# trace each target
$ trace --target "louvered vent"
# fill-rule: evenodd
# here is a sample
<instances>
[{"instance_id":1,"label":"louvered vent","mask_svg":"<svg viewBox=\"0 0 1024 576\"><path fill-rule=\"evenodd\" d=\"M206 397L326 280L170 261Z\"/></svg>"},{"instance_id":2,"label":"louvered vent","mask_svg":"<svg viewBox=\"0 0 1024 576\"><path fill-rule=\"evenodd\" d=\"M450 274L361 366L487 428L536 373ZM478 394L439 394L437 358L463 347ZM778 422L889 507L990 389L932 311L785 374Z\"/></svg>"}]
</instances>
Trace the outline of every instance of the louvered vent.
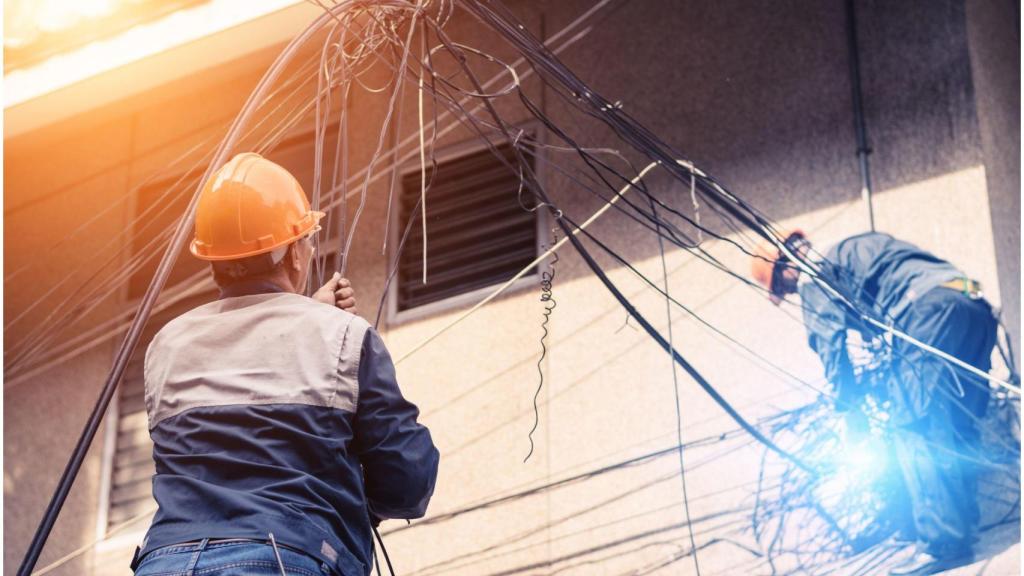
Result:
<instances>
[{"instance_id":1,"label":"louvered vent","mask_svg":"<svg viewBox=\"0 0 1024 576\"><path fill-rule=\"evenodd\" d=\"M398 310L406 310L508 280L537 256L536 213L525 211L519 201L519 176L488 149L438 165L427 193L427 284L422 283L423 238L417 203L421 194L421 172L404 175L402 182L400 219L402 231L411 216L416 219L400 259L398 277ZM497 149L511 166L516 166L519 161L511 147L506 145ZM523 190L523 205L533 204L531 193ZM527 153L526 157L532 170L533 158Z\"/></svg>"},{"instance_id":2,"label":"louvered vent","mask_svg":"<svg viewBox=\"0 0 1024 576\"><path fill-rule=\"evenodd\" d=\"M148 423L144 395L144 362L145 352L156 333L170 320L196 307L215 299L216 293L206 292L185 299L168 308L153 315L144 330L138 346L127 367L119 389L117 430L111 475L107 522L110 529L154 508L155 504L152 495L152 477L156 471L152 455L153 446L148 430Z\"/></svg>"},{"instance_id":3,"label":"louvered vent","mask_svg":"<svg viewBox=\"0 0 1024 576\"><path fill-rule=\"evenodd\" d=\"M153 506L151 482L155 470L152 455L152 443L148 433L147 417L144 404L143 359L142 346L129 364L120 387L116 447L111 478L111 489L108 513L108 526L116 526L142 513Z\"/></svg>"}]
</instances>

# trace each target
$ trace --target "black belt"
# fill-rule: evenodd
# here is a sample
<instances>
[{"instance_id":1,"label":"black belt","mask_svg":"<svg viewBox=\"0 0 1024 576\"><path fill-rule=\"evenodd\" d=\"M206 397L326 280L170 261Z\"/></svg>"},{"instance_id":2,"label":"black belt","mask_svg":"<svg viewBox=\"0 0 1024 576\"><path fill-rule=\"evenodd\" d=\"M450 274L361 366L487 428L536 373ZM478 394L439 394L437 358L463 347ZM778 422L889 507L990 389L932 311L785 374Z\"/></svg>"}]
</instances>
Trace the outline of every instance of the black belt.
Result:
<instances>
[{"instance_id":1,"label":"black belt","mask_svg":"<svg viewBox=\"0 0 1024 576\"><path fill-rule=\"evenodd\" d=\"M211 539L207 541L207 546L214 544L233 543L251 543L272 546L276 543L277 548L284 548L319 561L316 557L312 556L307 552L292 546L278 542L273 543L269 540L264 540L249 538L222 538L220 539ZM202 544L202 540L182 542L164 546L151 550L144 555L140 556L141 548L137 547L130 566L133 571L135 571L144 558L155 551L170 547L191 546L198 546Z\"/></svg>"},{"instance_id":2,"label":"black belt","mask_svg":"<svg viewBox=\"0 0 1024 576\"><path fill-rule=\"evenodd\" d=\"M207 543L208 545L226 543L253 543L271 546L275 544L279 548L284 548L309 556L308 553L295 547L277 541L273 543L269 540L265 540L249 538L225 538L221 539L210 539ZM199 545L202 540L179 543L171 545L174 546Z\"/></svg>"}]
</instances>

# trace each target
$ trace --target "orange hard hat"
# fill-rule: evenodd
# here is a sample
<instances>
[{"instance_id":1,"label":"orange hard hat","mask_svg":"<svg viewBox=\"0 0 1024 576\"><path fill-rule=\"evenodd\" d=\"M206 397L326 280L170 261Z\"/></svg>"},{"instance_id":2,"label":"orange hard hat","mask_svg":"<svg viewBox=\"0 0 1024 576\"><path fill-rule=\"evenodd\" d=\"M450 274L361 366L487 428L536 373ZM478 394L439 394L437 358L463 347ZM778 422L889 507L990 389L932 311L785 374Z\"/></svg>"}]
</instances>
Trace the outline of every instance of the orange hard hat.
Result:
<instances>
[{"instance_id":1,"label":"orange hard hat","mask_svg":"<svg viewBox=\"0 0 1024 576\"><path fill-rule=\"evenodd\" d=\"M234 260L265 253L289 244L314 231L325 213L312 210L301 186L292 174L279 165L255 153L243 153L235 156L212 175L202 190L196 211L195 224L195 236L190 246L191 253L199 259L210 261Z\"/></svg>"},{"instance_id":2,"label":"orange hard hat","mask_svg":"<svg viewBox=\"0 0 1024 576\"><path fill-rule=\"evenodd\" d=\"M757 247L751 262L751 276L767 290L772 291L774 283L775 265L781 255L780 250L773 244L766 242ZM794 238L806 238L805 233L799 229L795 229L784 232L784 242L788 242ZM777 304L782 298L772 292L772 301Z\"/></svg>"}]
</instances>

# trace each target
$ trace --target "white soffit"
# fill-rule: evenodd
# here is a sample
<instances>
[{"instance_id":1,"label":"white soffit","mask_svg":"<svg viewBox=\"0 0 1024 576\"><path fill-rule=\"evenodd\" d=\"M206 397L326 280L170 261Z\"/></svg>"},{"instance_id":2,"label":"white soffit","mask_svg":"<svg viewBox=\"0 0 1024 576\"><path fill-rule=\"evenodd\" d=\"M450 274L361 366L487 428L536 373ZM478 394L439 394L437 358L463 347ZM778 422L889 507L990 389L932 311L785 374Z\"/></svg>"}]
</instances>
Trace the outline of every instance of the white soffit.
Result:
<instances>
[{"instance_id":1,"label":"white soffit","mask_svg":"<svg viewBox=\"0 0 1024 576\"><path fill-rule=\"evenodd\" d=\"M135 95L291 39L323 11L319 6L296 0L212 0L198 6L178 11L159 20L135 27L115 36L95 42L74 51L57 55L35 66L12 71L3 78L4 116L4 139L13 137Z\"/></svg>"}]
</instances>

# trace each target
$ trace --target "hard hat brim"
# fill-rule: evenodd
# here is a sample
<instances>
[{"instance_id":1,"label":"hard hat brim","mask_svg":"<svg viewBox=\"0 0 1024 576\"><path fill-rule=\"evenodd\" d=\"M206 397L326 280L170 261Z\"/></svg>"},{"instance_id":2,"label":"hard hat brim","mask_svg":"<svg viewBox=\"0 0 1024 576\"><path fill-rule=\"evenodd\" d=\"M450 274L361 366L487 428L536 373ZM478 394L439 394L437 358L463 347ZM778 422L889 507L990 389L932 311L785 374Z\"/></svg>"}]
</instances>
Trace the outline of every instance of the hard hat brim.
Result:
<instances>
[{"instance_id":1,"label":"hard hat brim","mask_svg":"<svg viewBox=\"0 0 1024 576\"><path fill-rule=\"evenodd\" d=\"M221 261L234 260L258 255L270 252L276 249L290 244L315 230L325 213L321 211L311 210L302 220L305 224L297 233L273 244L242 253L222 254L202 254L195 238L189 245L189 252L198 259L206 261Z\"/></svg>"}]
</instances>

